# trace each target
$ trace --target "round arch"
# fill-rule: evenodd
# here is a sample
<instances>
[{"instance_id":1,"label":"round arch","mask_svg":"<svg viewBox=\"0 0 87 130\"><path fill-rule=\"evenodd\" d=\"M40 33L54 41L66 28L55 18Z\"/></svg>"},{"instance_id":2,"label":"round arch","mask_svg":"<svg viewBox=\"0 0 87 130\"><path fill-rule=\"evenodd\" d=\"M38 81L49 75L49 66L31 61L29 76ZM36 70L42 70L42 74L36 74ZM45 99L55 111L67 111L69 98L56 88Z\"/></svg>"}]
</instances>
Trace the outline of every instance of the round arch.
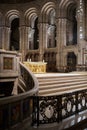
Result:
<instances>
[{"instance_id":1,"label":"round arch","mask_svg":"<svg viewBox=\"0 0 87 130\"><path fill-rule=\"evenodd\" d=\"M7 42L8 46L8 49L13 50L19 50L20 46L20 44L19 46L20 42L19 37L20 37L19 32L19 26L20 12L17 10L9 10L5 15L5 24L7 32L6 30L6 36L9 36L7 37L8 41L8 44Z\"/></svg>"},{"instance_id":2,"label":"round arch","mask_svg":"<svg viewBox=\"0 0 87 130\"><path fill-rule=\"evenodd\" d=\"M11 10L7 12L5 16L5 22L6 26L10 27L11 25L12 20L16 18L20 18L20 12L17 10Z\"/></svg>"},{"instance_id":3,"label":"round arch","mask_svg":"<svg viewBox=\"0 0 87 130\"><path fill-rule=\"evenodd\" d=\"M24 16L25 20L26 27L27 26L29 28L28 31L28 49L33 50L31 49L35 50L33 49L38 49L39 47L39 34L38 21L38 12L36 8L34 7L33 7L29 9L25 12Z\"/></svg>"},{"instance_id":4,"label":"round arch","mask_svg":"<svg viewBox=\"0 0 87 130\"><path fill-rule=\"evenodd\" d=\"M77 5L77 1L75 0L62 0L59 5L59 13L58 11L59 16L64 17L68 16L67 15L67 10L69 12L71 7L76 7Z\"/></svg>"},{"instance_id":5,"label":"round arch","mask_svg":"<svg viewBox=\"0 0 87 130\"><path fill-rule=\"evenodd\" d=\"M56 10L56 6L54 2L47 2L42 8L41 12L40 21L44 22L48 22L48 16L50 11L54 9L55 10Z\"/></svg>"},{"instance_id":6,"label":"round arch","mask_svg":"<svg viewBox=\"0 0 87 130\"><path fill-rule=\"evenodd\" d=\"M24 16L25 20L25 24L30 27L33 27L34 26L34 22L37 17L38 17L38 13L36 7L35 9L34 7L29 9L25 12Z\"/></svg>"}]
</instances>

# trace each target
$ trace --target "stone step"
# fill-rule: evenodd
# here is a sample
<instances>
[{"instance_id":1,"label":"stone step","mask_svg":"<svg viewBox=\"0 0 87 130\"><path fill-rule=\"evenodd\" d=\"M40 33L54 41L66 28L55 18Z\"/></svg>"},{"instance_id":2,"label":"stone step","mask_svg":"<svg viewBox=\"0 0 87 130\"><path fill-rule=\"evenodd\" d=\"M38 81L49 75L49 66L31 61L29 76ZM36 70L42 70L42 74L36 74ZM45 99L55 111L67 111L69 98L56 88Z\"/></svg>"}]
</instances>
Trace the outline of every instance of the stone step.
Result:
<instances>
[{"instance_id":1,"label":"stone step","mask_svg":"<svg viewBox=\"0 0 87 130\"><path fill-rule=\"evenodd\" d=\"M80 74L76 73L72 74L71 73L65 74L59 74L53 73L55 74L46 74L37 76L37 78L39 82L39 95L42 96L56 95L64 93L76 91L82 89L87 89L87 74L85 73L78 73Z\"/></svg>"},{"instance_id":2,"label":"stone step","mask_svg":"<svg viewBox=\"0 0 87 130\"><path fill-rule=\"evenodd\" d=\"M56 81L59 80L57 81L62 80L73 79L71 80L75 79L79 79L86 78L87 80L87 76L74 76L76 77L72 76L60 76L56 77L37 77L37 78L40 83L44 81L46 82L49 81Z\"/></svg>"},{"instance_id":3,"label":"stone step","mask_svg":"<svg viewBox=\"0 0 87 130\"><path fill-rule=\"evenodd\" d=\"M48 91L55 88L55 89L60 88L65 88L71 86L76 86L80 84L80 85L87 84L87 81L82 81L84 82L75 82L62 84L57 84L51 85L39 86L39 91L44 90L48 90Z\"/></svg>"},{"instance_id":4,"label":"stone step","mask_svg":"<svg viewBox=\"0 0 87 130\"><path fill-rule=\"evenodd\" d=\"M55 95L59 95L60 94L72 92L80 90L87 89L87 82L86 84L84 83L85 84L80 84L73 86L63 87L59 88L61 87L55 88L54 88L47 90L43 90L41 91L40 89L39 94L40 96L44 96Z\"/></svg>"},{"instance_id":5,"label":"stone step","mask_svg":"<svg viewBox=\"0 0 87 130\"><path fill-rule=\"evenodd\" d=\"M82 82L87 81L87 76L84 80L84 78L80 79L74 78L76 79L72 79L62 80L64 81L60 80L55 80L57 81L53 80L44 82L43 80L43 82L39 82L39 86L40 88L44 86L44 87L48 85L52 86L56 84L61 85L65 85L66 83L66 85L70 83L73 84L74 82L77 83L81 82L82 80Z\"/></svg>"}]
</instances>

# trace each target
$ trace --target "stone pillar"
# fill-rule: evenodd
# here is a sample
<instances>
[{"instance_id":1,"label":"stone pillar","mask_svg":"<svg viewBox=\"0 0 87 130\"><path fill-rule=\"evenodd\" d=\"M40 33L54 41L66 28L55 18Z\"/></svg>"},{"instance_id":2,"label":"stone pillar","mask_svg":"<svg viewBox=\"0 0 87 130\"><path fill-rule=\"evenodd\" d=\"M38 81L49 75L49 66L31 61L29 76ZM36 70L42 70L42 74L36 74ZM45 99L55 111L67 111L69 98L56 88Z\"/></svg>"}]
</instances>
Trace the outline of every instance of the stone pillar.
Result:
<instances>
[{"instance_id":1,"label":"stone pillar","mask_svg":"<svg viewBox=\"0 0 87 130\"><path fill-rule=\"evenodd\" d=\"M85 26L85 38L87 42L87 1L85 0L84 7L85 11L85 15L84 19L85 23L84 22Z\"/></svg>"},{"instance_id":2,"label":"stone pillar","mask_svg":"<svg viewBox=\"0 0 87 130\"><path fill-rule=\"evenodd\" d=\"M34 35L35 29L34 29L30 27L28 27L28 49L32 49L33 51L34 47Z\"/></svg>"},{"instance_id":3,"label":"stone pillar","mask_svg":"<svg viewBox=\"0 0 87 130\"><path fill-rule=\"evenodd\" d=\"M26 47L26 41L25 43L26 39L26 27L25 26L21 26L19 30L20 30L20 51L22 54L22 61L26 60L25 59L25 55L26 51L25 53Z\"/></svg>"},{"instance_id":4,"label":"stone pillar","mask_svg":"<svg viewBox=\"0 0 87 130\"><path fill-rule=\"evenodd\" d=\"M0 27L0 48L2 49L9 50L10 48L10 28L8 27L2 26L4 27Z\"/></svg>"},{"instance_id":5,"label":"stone pillar","mask_svg":"<svg viewBox=\"0 0 87 130\"><path fill-rule=\"evenodd\" d=\"M84 38L83 25L83 0L79 0L78 5L77 11L76 14L77 23L78 27L77 25L78 29L77 27L78 31L78 44L81 40L82 39Z\"/></svg>"},{"instance_id":6,"label":"stone pillar","mask_svg":"<svg viewBox=\"0 0 87 130\"><path fill-rule=\"evenodd\" d=\"M3 30L3 27L0 27L0 49L4 49L4 46L2 40L3 42L2 38L3 40L3 32L2 34Z\"/></svg>"},{"instance_id":7,"label":"stone pillar","mask_svg":"<svg viewBox=\"0 0 87 130\"><path fill-rule=\"evenodd\" d=\"M60 18L58 19L57 20L57 55L56 59L57 63L56 66L57 64L57 68L59 71L62 65L63 67L65 62L64 61L64 54L63 56L64 51L63 53L64 46L66 46L66 25L67 21L66 18Z\"/></svg>"},{"instance_id":8,"label":"stone pillar","mask_svg":"<svg viewBox=\"0 0 87 130\"><path fill-rule=\"evenodd\" d=\"M83 56L83 51L82 51L84 47L84 24L83 19L84 15L83 6L83 0L79 0L78 2L78 6L76 15L77 23L78 27L77 25L78 39L77 38L78 46L78 64L84 64L81 62L83 61L83 57L82 54Z\"/></svg>"},{"instance_id":9,"label":"stone pillar","mask_svg":"<svg viewBox=\"0 0 87 130\"><path fill-rule=\"evenodd\" d=\"M29 27L25 27L26 32L25 35L25 44L26 42L25 47L25 54L27 54L29 49L29 42L28 38L29 32Z\"/></svg>"},{"instance_id":10,"label":"stone pillar","mask_svg":"<svg viewBox=\"0 0 87 130\"><path fill-rule=\"evenodd\" d=\"M43 61L44 60L43 57L45 48L47 48L47 33L48 23L42 23L42 22L38 24L39 28L39 50L40 54L39 61Z\"/></svg>"},{"instance_id":11,"label":"stone pillar","mask_svg":"<svg viewBox=\"0 0 87 130\"><path fill-rule=\"evenodd\" d=\"M6 27L5 30L5 44L4 42L5 46L5 49L8 50L10 49L10 36L11 32L10 34L11 31L9 27Z\"/></svg>"},{"instance_id":12,"label":"stone pillar","mask_svg":"<svg viewBox=\"0 0 87 130\"><path fill-rule=\"evenodd\" d=\"M54 47L55 39L55 26L50 25L49 27L50 33L49 31L50 35L49 33L50 42L50 47L53 48ZM49 38L48 41L49 42ZM48 43L48 44L49 44L49 43Z\"/></svg>"},{"instance_id":13,"label":"stone pillar","mask_svg":"<svg viewBox=\"0 0 87 130\"><path fill-rule=\"evenodd\" d=\"M4 49L5 49L5 27L3 26L4 27L0 27L1 35L1 48Z\"/></svg>"}]
</instances>

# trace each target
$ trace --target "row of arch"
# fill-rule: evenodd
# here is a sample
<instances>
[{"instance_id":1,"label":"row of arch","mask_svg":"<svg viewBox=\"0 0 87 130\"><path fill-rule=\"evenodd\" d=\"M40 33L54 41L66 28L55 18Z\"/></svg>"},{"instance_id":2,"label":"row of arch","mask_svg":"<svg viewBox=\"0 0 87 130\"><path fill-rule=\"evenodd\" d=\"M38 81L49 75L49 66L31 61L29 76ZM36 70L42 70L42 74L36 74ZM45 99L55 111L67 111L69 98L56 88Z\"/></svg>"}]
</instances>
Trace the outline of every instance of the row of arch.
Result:
<instances>
[{"instance_id":1,"label":"row of arch","mask_svg":"<svg viewBox=\"0 0 87 130\"><path fill-rule=\"evenodd\" d=\"M76 12L77 4L75 0L65 0L67 1L61 0L61 2L56 4L56 2L47 2L42 8L40 12L38 11L40 10L35 7L33 7L29 8L23 15L20 11L16 10L12 10L8 11L5 15L5 21L4 23L3 21L3 17L1 13L0 17L0 26L4 25L3 24L3 23L6 25L4 26L10 27L11 31L10 36L10 50L14 50L12 49L19 50L20 48L20 32L19 30L20 26L24 26L29 27L29 29L28 33L29 33L27 38L29 39L26 44L28 44L28 48L31 49L38 49L39 47L39 23L44 22L42 23L47 23L47 40L46 46L47 48L51 48L56 47L56 37L58 28L57 25L58 24L56 20L61 17L61 19L64 19L66 16L67 21L66 30L66 44L76 44L77 42L77 21L75 15L76 17Z\"/></svg>"}]
</instances>

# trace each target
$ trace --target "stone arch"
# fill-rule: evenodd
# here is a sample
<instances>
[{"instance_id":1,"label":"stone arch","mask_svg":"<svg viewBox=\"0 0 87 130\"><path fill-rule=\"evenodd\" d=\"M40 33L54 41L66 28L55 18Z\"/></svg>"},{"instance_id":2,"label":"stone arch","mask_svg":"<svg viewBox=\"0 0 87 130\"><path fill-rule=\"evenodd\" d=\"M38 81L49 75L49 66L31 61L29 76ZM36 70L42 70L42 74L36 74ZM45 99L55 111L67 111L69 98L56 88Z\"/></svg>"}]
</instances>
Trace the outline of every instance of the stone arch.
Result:
<instances>
[{"instance_id":1,"label":"stone arch","mask_svg":"<svg viewBox=\"0 0 87 130\"><path fill-rule=\"evenodd\" d=\"M66 21L66 45L73 45L77 44L77 21L76 16L77 6L77 2L74 0L65 0L67 1L62 0L60 3L59 8L59 17L64 18L62 19L66 19L67 23Z\"/></svg>"},{"instance_id":2,"label":"stone arch","mask_svg":"<svg viewBox=\"0 0 87 130\"><path fill-rule=\"evenodd\" d=\"M7 12L5 16L5 22L6 26L10 27L11 25L12 20L16 18L20 18L20 12L17 10L11 10Z\"/></svg>"},{"instance_id":3,"label":"stone arch","mask_svg":"<svg viewBox=\"0 0 87 130\"><path fill-rule=\"evenodd\" d=\"M67 15L67 8L71 6L72 5L73 6L77 6L77 1L75 0L62 0L59 5L59 13L58 11L59 16L64 17Z\"/></svg>"},{"instance_id":4,"label":"stone arch","mask_svg":"<svg viewBox=\"0 0 87 130\"><path fill-rule=\"evenodd\" d=\"M56 9L56 6L54 2L48 2L42 7L41 14L40 20L41 19L40 21L47 22L48 22L48 20L49 12L53 9L57 10Z\"/></svg>"},{"instance_id":5,"label":"stone arch","mask_svg":"<svg viewBox=\"0 0 87 130\"><path fill-rule=\"evenodd\" d=\"M36 8L33 7L29 9L25 12L24 16L25 18L25 23L28 28L29 28L28 31L28 49L32 49L30 50L34 49L38 49L39 45L39 34L38 21L38 12Z\"/></svg>"},{"instance_id":6,"label":"stone arch","mask_svg":"<svg viewBox=\"0 0 87 130\"><path fill-rule=\"evenodd\" d=\"M8 43L7 41L8 47L8 49L13 50L19 50L19 45L20 47L19 42L20 42L18 37L18 40L14 42L14 46L11 39L12 34L11 36L12 32L13 33L12 27L10 26L12 26L12 22L16 19L18 19L19 21L20 16L20 12L17 10L9 10L5 15L5 20L6 32L6 36ZM18 36L19 37L20 36L19 33L19 24L17 28L18 29L14 29L17 30ZM17 36L17 35L15 32L16 36ZM18 47L17 48L17 46L18 46Z\"/></svg>"},{"instance_id":7,"label":"stone arch","mask_svg":"<svg viewBox=\"0 0 87 130\"><path fill-rule=\"evenodd\" d=\"M48 2L42 7L41 14L41 18L40 16L42 23L45 23L46 28L45 26L46 30L46 40L45 45L46 43L45 47L48 48L52 48L56 46L56 7L54 2Z\"/></svg>"},{"instance_id":8,"label":"stone arch","mask_svg":"<svg viewBox=\"0 0 87 130\"><path fill-rule=\"evenodd\" d=\"M38 13L36 8L34 7L31 8L26 11L24 15L25 19L25 24L28 26L33 28L35 19L38 17Z\"/></svg>"}]
</instances>

